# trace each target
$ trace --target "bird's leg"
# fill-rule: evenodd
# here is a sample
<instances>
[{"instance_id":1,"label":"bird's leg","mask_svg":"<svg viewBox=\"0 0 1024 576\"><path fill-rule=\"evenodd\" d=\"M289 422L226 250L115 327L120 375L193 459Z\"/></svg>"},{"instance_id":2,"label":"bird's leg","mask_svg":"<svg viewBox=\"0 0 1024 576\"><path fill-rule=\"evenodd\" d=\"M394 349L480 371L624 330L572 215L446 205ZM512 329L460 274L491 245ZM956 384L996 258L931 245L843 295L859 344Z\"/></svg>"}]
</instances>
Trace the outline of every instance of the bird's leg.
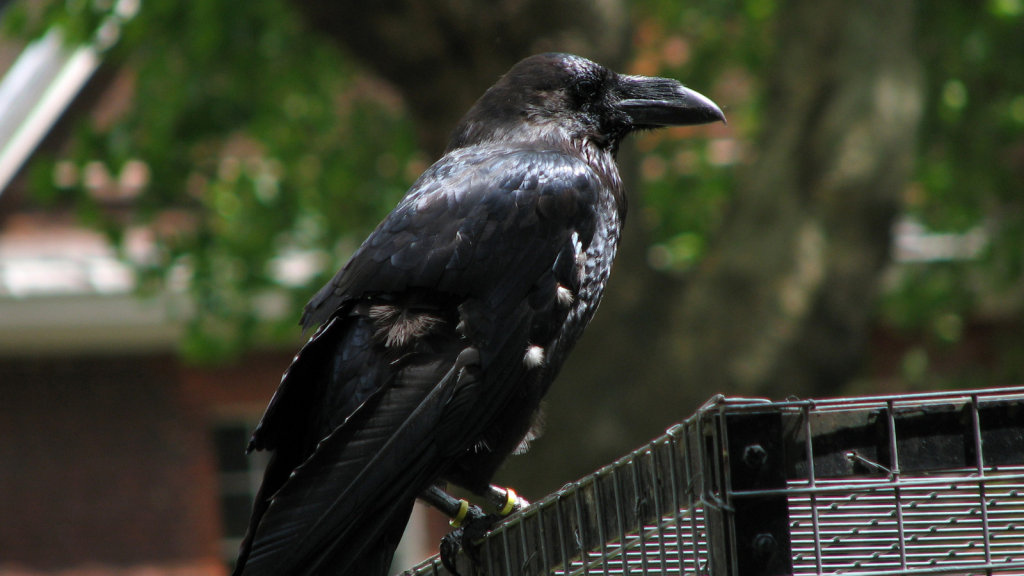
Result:
<instances>
[{"instance_id":1,"label":"bird's leg","mask_svg":"<svg viewBox=\"0 0 1024 576\"><path fill-rule=\"evenodd\" d=\"M420 495L419 499L438 510L448 517L452 526L457 528L465 522L471 522L485 516L480 508L462 499L455 498L436 485L432 485ZM499 510L497 514L503 517L519 511L528 506L529 502L517 494L513 489L490 485L485 495L485 500Z\"/></svg>"},{"instance_id":2,"label":"bird's leg","mask_svg":"<svg viewBox=\"0 0 1024 576\"><path fill-rule=\"evenodd\" d=\"M453 576L460 576L456 566L455 559L459 549L464 549L471 560L479 564L477 551L472 544L472 539L478 539L498 518L491 519L477 506L469 504L467 500L454 498L436 485L432 485L419 496L421 500L440 511L450 519L450 524L457 529L444 536L441 541L439 551L442 563ZM482 525L487 525L483 531L468 528Z\"/></svg>"},{"instance_id":3,"label":"bird's leg","mask_svg":"<svg viewBox=\"0 0 1024 576\"><path fill-rule=\"evenodd\" d=\"M477 506L469 504L467 500L454 498L435 484L420 494L419 499L438 510L450 519L450 523L453 527L457 528L467 521L471 522L485 516L482 510Z\"/></svg>"},{"instance_id":4,"label":"bird's leg","mask_svg":"<svg viewBox=\"0 0 1024 576\"><path fill-rule=\"evenodd\" d=\"M470 504L465 500L454 498L436 485L432 485L419 496L421 500L439 510L450 519L450 524L457 529L443 537L440 547L440 555L443 564L452 575L459 576L454 562L459 549L463 549L474 564L479 564L479 547L474 544L500 519L526 507L530 504L511 489L490 485L485 495L486 500L498 509L499 513L485 515L479 507Z\"/></svg>"},{"instance_id":5,"label":"bird's leg","mask_svg":"<svg viewBox=\"0 0 1024 576\"><path fill-rule=\"evenodd\" d=\"M527 507L530 503L525 499L520 496L511 488L505 488L494 485L489 485L485 498L491 504L499 510L498 514L502 516L506 516L519 511Z\"/></svg>"}]
</instances>

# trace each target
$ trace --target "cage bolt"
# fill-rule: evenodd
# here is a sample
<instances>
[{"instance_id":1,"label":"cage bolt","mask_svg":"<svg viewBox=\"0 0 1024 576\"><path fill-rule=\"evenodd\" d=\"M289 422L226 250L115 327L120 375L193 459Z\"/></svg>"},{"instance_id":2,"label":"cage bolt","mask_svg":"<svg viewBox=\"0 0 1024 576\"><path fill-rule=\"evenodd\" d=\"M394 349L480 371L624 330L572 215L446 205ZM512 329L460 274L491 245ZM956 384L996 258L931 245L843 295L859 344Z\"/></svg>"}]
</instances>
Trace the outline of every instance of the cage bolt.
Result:
<instances>
[{"instance_id":1,"label":"cage bolt","mask_svg":"<svg viewBox=\"0 0 1024 576\"><path fill-rule=\"evenodd\" d=\"M758 561L767 561L773 558L776 554L778 547L776 541L772 535L768 533L757 534L752 542L752 546L754 554Z\"/></svg>"},{"instance_id":2,"label":"cage bolt","mask_svg":"<svg viewBox=\"0 0 1024 576\"><path fill-rule=\"evenodd\" d=\"M750 468L755 469L759 469L763 467L767 459L767 452L759 445L756 444L745 447L742 458L744 463Z\"/></svg>"}]
</instances>

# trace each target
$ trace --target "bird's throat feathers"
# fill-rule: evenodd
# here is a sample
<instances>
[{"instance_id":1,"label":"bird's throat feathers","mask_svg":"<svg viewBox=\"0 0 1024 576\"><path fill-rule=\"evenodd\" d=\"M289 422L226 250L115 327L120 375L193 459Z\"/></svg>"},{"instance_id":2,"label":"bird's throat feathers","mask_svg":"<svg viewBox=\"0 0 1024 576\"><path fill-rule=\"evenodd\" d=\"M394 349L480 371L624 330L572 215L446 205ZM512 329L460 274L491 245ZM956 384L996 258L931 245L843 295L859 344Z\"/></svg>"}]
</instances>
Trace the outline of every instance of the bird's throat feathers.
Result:
<instances>
[{"instance_id":1,"label":"bird's throat feathers","mask_svg":"<svg viewBox=\"0 0 1024 576\"><path fill-rule=\"evenodd\" d=\"M526 148L544 148L569 152L586 149L588 156L599 151L609 154L613 160L617 154L619 142L618 138L613 139L598 133L588 125L576 119L569 121L563 118L551 117L538 112L533 114L526 113L518 117L509 118L506 122L476 121L470 113L466 116L453 133L447 152L484 143L498 143Z\"/></svg>"}]
</instances>

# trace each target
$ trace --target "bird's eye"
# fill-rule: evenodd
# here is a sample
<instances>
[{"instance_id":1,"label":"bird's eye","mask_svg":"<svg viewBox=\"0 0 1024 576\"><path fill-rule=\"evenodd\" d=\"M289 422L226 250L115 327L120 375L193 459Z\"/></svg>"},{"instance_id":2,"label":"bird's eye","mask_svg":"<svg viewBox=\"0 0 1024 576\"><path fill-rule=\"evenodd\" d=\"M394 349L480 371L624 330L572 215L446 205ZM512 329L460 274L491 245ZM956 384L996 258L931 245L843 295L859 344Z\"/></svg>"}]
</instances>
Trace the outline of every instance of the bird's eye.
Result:
<instances>
[{"instance_id":1,"label":"bird's eye","mask_svg":"<svg viewBox=\"0 0 1024 576\"><path fill-rule=\"evenodd\" d=\"M598 89L597 83L590 80L584 80L577 82L576 87L577 94L584 99L588 99L595 95Z\"/></svg>"}]
</instances>

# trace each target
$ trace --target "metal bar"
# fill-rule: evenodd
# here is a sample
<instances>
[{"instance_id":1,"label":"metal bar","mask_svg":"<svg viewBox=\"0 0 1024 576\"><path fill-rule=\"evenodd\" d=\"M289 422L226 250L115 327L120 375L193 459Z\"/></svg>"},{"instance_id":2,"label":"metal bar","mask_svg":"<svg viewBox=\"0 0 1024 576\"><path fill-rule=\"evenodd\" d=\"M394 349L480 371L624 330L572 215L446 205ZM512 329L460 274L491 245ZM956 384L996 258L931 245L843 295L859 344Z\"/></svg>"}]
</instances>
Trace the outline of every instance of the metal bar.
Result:
<instances>
[{"instance_id":1,"label":"metal bar","mask_svg":"<svg viewBox=\"0 0 1024 576\"><path fill-rule=\"evenodd\" d=\"M567 529L566 518L562 512L563 502L561 494L556 496L555 502L556 522L558 529L559 544L561 555L561 565L566 574L570 567L569 561L570 555L568 554Z\"/></svg>"},{"instance_id":2,"label":"metal bar","mask_svg":"<svg viewBox=\"0 0 1024 576\"><path fill-rule=\"evenodd\" d=\"M711 524L714 519L715 511L707 505L708 500L713 500L711 492L712 482L716 482L715 473L716 468L705 470L709 459L707 448L702 431L706 424L707 414L701 414L701 418L695 425L696 429L694 433L696 437L697 457L697 463L701 466L700 471L701 479L700 504L704 512L704 523L705 533L708 537L707 542L705 569L707 573L717 575L714 549L711 543ZM712 464L718 466L717 459Z\"/></svg>"},{"instance_id":3,"label":"metal bar","mask_svg":"<svg viewBox=\"0 0 1024 576\"><path fill-rule=\"evenodd\" d=\"M656 442L650 443L650 467L651 479L654 495L654 516L656 520L659 554L659 558L663 571L667 565L665 536L664 531L664 524L660 521L663 517L663 509L661 501L661 484L658 477ZM645 574L649 572L645 557L643 568ZM680 555L680 563L682 560L682 547L680 547L678 552ZM677 531L680 531L677 523L676 527ZM682 572L681 566L679 571Z\"/></svg>"},{"instance_id":4,"label":"metal bar","mask_svg":"<svg viewBox=\"0 0 1024 576\"><path fill-rule=\"evenodd\" d=\"M947 391L892 395L867 396L843 399L792 400L766 403L762 400L754 399L744 399L734 403L726 399L720 403L727 403L731 409L745 409L762 410L768 407L774 409L791 407L800 408L813 401L816 411L825 411L848 406L860 408L881 407L891 402L896 402L902 405L918 405L923 402L947 400L951 398L962 398L966 403L972 394L983 396L995 396L1001 399L1017 399L1024 398L1024 387L1008 387L1006 388L993 388L973 390L969 392L963 391Z\"/></svg>"},{"instance_id":5,"label":"metal bar","mask_svg":"<svg viewBox=\"0 0 1024 576\"><path fill-rule=\"evenodd\" d=\"M978 398L976 393L971 396L971 405L972 427L977 470L979 476L983 478L985 474L980 422L980 416L978 408ZM984 552L985 550L985 560L989 565L992 561L991 554L988 509L984 483L979 485L979 495L981 506Z\"/></svg>"},{"instance_id":6,"label":"metal bar","mask_svg":"<svg viewBox=\"0 0 1024 576\"><path fill-rule=\"evenodd\" d=\"M738 562L735 549L736 537L734 517L730 517L734 510L730 499L731 487L731 476L729 466L728 442L724 420L725 407L724 403L720 403L712 420L716 432L712 437L713 443L714 469L718 491L708 494L720 505L723 523L722 532L718 535L724 537L726 549L725 566L718 566L717 570L725 572L712 572L716 574L727 574L731 576L738 576L735 571ZM709 548L714 548L714 542L709 540Z\"/></svg>"},{"instance_id":7,"label":"metal bar","mask_svg":"<svg viewBox=\"0 0 1024 576\"><path fill-rule=\"evenodd\" d=\"M483 547L485 556L487 569L486 574L497 574L497 570L495 568L495 560L494 555L492 552L492 547L494 544L493 540L489 539ZM465 562L470 565L471 573L475 575L478 571L476 566L471 562Z\"/></svg>"},{"instance_id":8,"label":"metal bar","mask_svg":"<svg viewBox=\"0 0 1024 576\"><path fill-rule=\"evenodd\" d=\"M872 483L817 486L813 488L801 487L794 487L783 489L763 489L738 491L731 494L731 498L751 498L775 495L782 495L797 496L815 494L848 493L851 489L864 490L892 490L896 486L891 482L882 483L876 482ZM1009 480L1019 480L1024 479L1024 473L995 476L987 476L983 478L972 476L926 479L900 480L898 486L903 489L927 488L939 485L949 485L954 483L963 486L967 484L989 484Z\"/></svg>"},{"instance_id":9,"label":"metal bar","mask_svg":"<svg viewBox=\"0 0 1024 576\"><path fill-rule=\"evenodd\" d=\"M608 538L604 528L604 517L600 487L599 475L595 475L593 485L597 528L600 541L600 553L604 576L609 576L609 560L607 548L607 542Z\"/></svg>"},{"instance_id":10,"label":"metal bar","mask_svg":"<svg viewBox=\"0 0 1024 576\"><path fill-rule=\"evenodd\" d=\"M824 400L817 400L816 403L834 403L854 401L858 402L899 400L898 401L916 403L920 400L933 399L944 399L952 397L961 397L966 398L970 395L996 395L1002 397L1008 397L1020 395L1024 395L1024 387L1008 387L1006 388L984 388L968 392L962 391L944 391L890 395L866 396L843 400L838 399Z\"/></svg>"},{"instance_id":11,"label":"metal bar","mask_svg":"<svg viewBox=\"0 0 1024 576\"><path fill-rule=\"evenodd\" d=\"M512 566L512 556L509 541L508 529L501 532L503 552L504 550L506 572L504 573L508 576L513 576L518 572L514 572Z\"/></svg>"},{"instance_id":12,"label":"metal bar","mask_svg":"<svg viewBox=\"0 0 1024 576\"><path fill-rule=\"evenodd\" d=\"M689 436L688 425L684 428L682 456L684 461L687 507L690 517L693 564L695 572L700 574L700 559L698 545L699 539L696 521L696 508L694 503L691 464L690 466ZM669 452L670 460L670 472L674 499L677 542L678 548L681 552L684 548L682 530L678 497L681 489L678 476L677 449L673 447ZM670 446L678 446L678 438L670 434Z\"/></svg>"},{"instance_id":13,"label":"metal bar","mask_svg":"<svg viewBox=\"0 0 1024 576\"><path fill-rule=\"evenodd\" d=\"M817 412L825 414L837 412L846 412L885 408L888 402L892 400L897 408L926 406L930 404L948 403L952 400L961 400L964 404L969 401L968 393L961 393L938 396L911 401L907 397L891 396L881 396L863 399L859 398L844 400L817 400L785 401L765 403L742 403L734 404L722 403L732 413L776 411L774 412L799 412L803 407L812 402ZM999 398L999 400L1006 400L1023 399L1024 395L1012 395L1008 398Z\"/></svg>"},{"instance_id":14,"label":"metal bar","mask_svg":"<svg viewBox=\"0 0 1024 576\"><path fill-rule=\"evenodd\" d=\"M527 569L536 553L531 555L529 551L528 540L526 532L526 528L525 519L521 518L518 523L522 555L522 561L520 564L520 569L519 574L529 573Z\"/></svg>"},{"instance_id":15,"label":"metal bar","mask_svg":"<svg viewBox=\"0 0 1024 576\"><path fill-rule=\"evenodd\" d=\"M638 542L641 552L640 556L642 573L647 574L648 570L647 547L645 535L646 533L644 511L644 501L641 497L641 486L640 473L641 467L635 458L629 468L631 471L633 479L633 493L634 497L633 514L636 519L637 525ZM655 520L656 525L660 525L660 517ZM656 493L658 487L652 486Z\"/></svg>"},{"instance_id":16,"label":"metal bar","mask_svg":"<svg viewBox=\"0 0 1024 576\"><path fill-rule=\"evenodd\" d=\"M544 508L538 508L537 515L537 519L539 527L539 547L542 559L541 564L543 574L550 574L552 570L547 544L548 537L544 517Z\"/></svg>"},{"instance_id":17,"label":"metal bar","mask_svg":"<svg viewBox=\"0 0 1024 576\"><path fill-rule=\"evenodd\" d=\"M734 491L752 488L782 488L786 486L786 464L783 415L776 412L726 414L721 417L723 454L728 480L726 495L730 508L730 536L733 540L732 550L736 561L734 574L746 576L771 576L790 573L792 569L788 496L776 496L753 499L733 500L728 496Z\"/></svg>"},{"instance_id":18,"label":"metal bar","mask_svg":"<svg viewBox=\"0 0 1024 576\"><path fill-rule=\"evenodd\" d=\"M626 544L626 531L624 517L624 507L622 499L621 478L620 471L622 468L616 467L611 471L611 475L616 512L616 518L619 535L620 549L620 554L624 555Z\"/></svg>"},{"instance_id":19,"label":"metal bar","mask_svg":"<svg viewBox=\"0 0 1024 576\"><path fill-rule=\"evenodd\" d=\"M584 574L590 575L590 568L588 554L589 549L587 545L587 541L585 528L583 520L582 509L582 501L579 490L580 483L576 482L574 485L576 489L575 496L575 506L577 518L577 537L580 550L581 558L583 565Z\"/></svg>"},{"instance_id":20,"label":"metal bar","mask_svg":"<svg viewBox=\"0 0 1024 576\"><path fill-rule=\"evenodd\" d=\"M890 479L895 485L893 489L894 495L894 504L896 513L901 565L903 569L907 569L906 544L905 533L903 521L902 502L900 494L899 478L900 472L895 423L895 409L892 400L889 400L887 406L887 422L888 426L891 470Z\"/></svg>"},{"instance_id":21,"label":"metal bar","mask_svg":"<svg viewBox=\"0 0 1024 576\"><path fill-rule=\"evenodd\" d=\"M809 404L803 408L806 458L808 463L808 477L809 483L812 489L816 486L816 481L814 461L812 429L810 419L810 411L814 404ZM822 574L821 547L820 536L821 535L819 517L816 501L816 496L812 493L810 496L810 505L812 517L812 523L815 548L815 557L816 575L821 576Z\"/></svg>"}]
</instances>

